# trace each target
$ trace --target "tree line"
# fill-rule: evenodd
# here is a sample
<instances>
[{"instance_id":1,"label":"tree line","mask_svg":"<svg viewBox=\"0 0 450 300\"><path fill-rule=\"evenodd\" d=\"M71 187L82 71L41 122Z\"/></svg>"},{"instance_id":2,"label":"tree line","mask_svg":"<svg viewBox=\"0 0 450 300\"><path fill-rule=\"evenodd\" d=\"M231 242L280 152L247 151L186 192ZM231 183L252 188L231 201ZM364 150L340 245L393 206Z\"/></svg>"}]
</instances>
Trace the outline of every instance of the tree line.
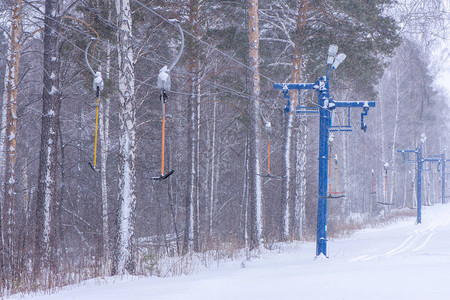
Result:
<instances>
[{"instance_id":1,"label":"tree line","mask_svg":"<svg viewBox=\"0 0 450 300\"><path fill-rule=\"evenodd\" d=\"M443 4L439 1L367 1L247 0L226 1L208 0L133 1L117 0L42 1L2 0L1 46L4 75L0 139L1 189L0 287L3 294L50 288L95 276L122 274L159 274L153 264L164 257L181 257L229 247L233 249L257 249L280 241L311 240L315 235L317 199L318 118L294 114L296 105L318 106L314 92L291 93L292 103L286 103L281 93L273 90L273 82L314 82L325 73L328 44L337 44L348 58L331 77L331 95L336 100L375 100L377 105L366 118L369 128L366 134L358 130L359 114L349 115L354 133L336 135L330 147L333 169L329 178L330 190L345 191L345 198L329 200L329 233L337 237L362 219L366 222L388 216L393 210L414 206L414 167L403 163L396 150L404 147L415 148L422 132L428 136L425 153L442 154L446 141L447 96L433 85L433 77L429 65L429 48L437 37L432 34L442 23ZM161 104L156 82L159 70L173 61L181 46L178 30L168 19L178 19L185 36L185 49L180 61L170 74L172 82L165 108L165 166L176 171L165 180L156 181L151 178L159 175L161 155ZM430 169L426 176L429 205L437 198L438 170ZM92 87L93 77L85 62L85 51L93 70L101 72L105 86L98 96ZM98 100L98 168L94 171L88 163L93 163L97 96ZM345 112L335 111L333 118L337 125L344 125L348 117ZM423 25L423 15L436 22ZM379 206L383 200L394 205Z\"/></svg>"}]
</instances>

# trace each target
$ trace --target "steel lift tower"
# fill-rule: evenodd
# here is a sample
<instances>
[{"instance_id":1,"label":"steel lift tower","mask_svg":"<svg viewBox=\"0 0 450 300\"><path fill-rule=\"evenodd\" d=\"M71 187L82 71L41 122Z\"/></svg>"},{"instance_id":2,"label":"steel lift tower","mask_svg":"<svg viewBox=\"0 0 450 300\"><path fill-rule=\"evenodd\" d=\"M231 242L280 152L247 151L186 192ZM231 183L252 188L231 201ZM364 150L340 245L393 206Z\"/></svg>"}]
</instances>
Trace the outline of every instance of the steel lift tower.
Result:
<instances>
[{"instance_id":1,"label":"steel lift tower","mask_svg":"<svg viewBox=\"0 0 450 300\"><path fill-rule=\"evenodd\" d=\"M422 152L422 147L426 139L426 135L422 133L419 146L415 149L413 150L407 149L409 150L397 150L397 152L402 153L405 162L410 162L417 163L417 215L417 219L416 223L421 224L422 197L422 178L423 164L424 160ZM416 162L407 159L407 157L405 153L415 153L416 155Z\"/></svg>"},{"instance_id":2,"label":"steel lift tower","mask_svg":"<svg viewBox=\"0 0 450 300\"><path fill-rule=\"evenodd\" d=\"M326 74L313 83L274 83L274 89L283 91L284 98L288 100L288 109L290 106L290 99L289 90L298 90L300 96L300 90L315 90L318 94L318 107L310 107L300 106L300 100L298 105L295 109L295 114L318 114L320 118L319 147L319 175L318 198L317 227L316 258L322 254L327 258L327 200L328 196L327 189L327 185L328 173L327 164L329 157L328 149L329 135L330 131L334 131L338 132L343 131L352 131L352 127L350 123L350 108L362 108L361 119L361 128L365 133L368 127L364 122L364 116L366 116L370 107L375 107L375 101L335 101L330 98L329 81L329 77L333 71L343 62L346 57L343 53L337 54L338 49L338 45L330 45L328 50L327 69ZM332 113L337 108L347 108L349 113L347 126L332 126Z\"/></svg>"}]
</instances>

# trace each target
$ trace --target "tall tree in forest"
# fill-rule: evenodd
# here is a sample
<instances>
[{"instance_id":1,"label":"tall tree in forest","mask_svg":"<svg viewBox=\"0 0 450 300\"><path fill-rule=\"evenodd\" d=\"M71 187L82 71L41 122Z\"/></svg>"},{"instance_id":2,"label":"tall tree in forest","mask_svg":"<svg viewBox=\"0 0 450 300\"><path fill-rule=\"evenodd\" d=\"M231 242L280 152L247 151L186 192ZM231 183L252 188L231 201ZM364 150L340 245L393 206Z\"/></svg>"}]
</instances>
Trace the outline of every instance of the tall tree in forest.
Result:
<instances>
[{"instance_id":1,"label":"tall tree in forest","mask_svg":"<svg viewBox=\"0 0 450 300\"><path fill-rule=\"evenodd\" d=\"M42 270L49 270L56 271L57 263L55 256L55 225L54 214L57 198L57 165L58 125L60 110L60 63L58 38L60 27L59 5L60 1L54 0L45 0L44 29L44 40L43 91L43 104L39 161L38 189L36 203L36 212L35 249L33 267L33 273L35 277L39 276Z\"/></svg>"},{"instance_id":2,"label":"tall tree in forest","mask_svg":"<svg viewBox=\"0 0 450 300\"><path fill-rule=\"evenodd\" d=\"M298 95L298 91L294 90L292 93L292 99L291 106L288 110L285 126L285 141L283 150L284 152L283 158L284 162L284 174L282 190L282 204L283 216L281 219L282 223L280 235L281 240L285 240L291 235L294 223L299 224L299 219L302 213L302 209L301 204L304 200L306 189L305 174L306 166L306 137L307 129L304 122L300 122L300 129L297 133L299 147L296 153L297 158L296 171L297 188L300 187L300 191L296 193L295 202L290 207L291 191L291 150L293 137L292 132L294 120L294 112L293 107L297 107ZM301 78L301 71L303 59L302 54L303 53L301 41L304 37L307 18L308 5L307 0L301 0L299 6L295 32L294 40L294 51L292 63L291 78L291 83L299 83ZM302 229L295 228L297 231Z\"/></svg>"},{"instance_id":3,"label":"tall tree in forest","mask_svg":"<svg viewBox=\"0 0 450 300\"><path fill-rule=\"evenodd\" d=\"M6 134L6 102L7 96L6 98L7 82L8 81L5 77L4 84L4 89L2 105L1 121L0 142L0 167L4 168L6 164L5 160L6 156L5 154ZM4 269L4 249L3 242L4 238L3 231L2 221L0 221L0 278L5 278ZM3 214L4 192L4 187L0 191L0 216L4 215ZM6 64L6 69L5 74L8 74L8 64ZM4 181L4 174L0 175L0 179Z\"/></svg>"},{"instance_id":4,"label":"tall tree in forest","mask_svg":"<svg viewBox=\"0 0 450 300\"><path fill-rule=\"evenodd\" d=\"M115 240L115 244L112 274L135 273L134 254L134 241L135 217L136 197L135 193L136 183L135 157L136 123L135 82L134 59L134 54L132 42L132 18L130 0L117 0L115 1L118 18L118 29L117 33L119 77L118 79L119 93L119 189L118 198L119 206L117 214L118 230Z\"/></svg>"},{"instance_id":5,"label":"tall tree in forest","mask_svg":"<svg viewBox=\"0 0 450 300\"><path fill-rule=\"evenodd\" d=\"M199 17L200 1L196 0L189 0L189 22L191 26L192 39L190 36L187 48L188 64L188 71L189 75L188 80L189 97L188 106L188 130L187 135L189 179L187 198L184 241L183 252L186 253L192 250L199 251L199 216L198 171L198 164L199 160L198 149L198 130L199 132L198 120L200 89L200 73L199 75L200 61L199 52L200 48L197 39L199 36Z\"/></svg>"},{"instance_id":6,"label":"tall tree in forest","mask_svg":"<svg viewBox=\"0 0 450 300\"><path fill-rule=\"evenodd\" d=\"M296 187L293 206L291 211L295 212L289 217L285 217L285 219L290 219L293 223L291 227L297 238L302 238L302 225L305 212L306 190L306 156L307 136L308 130L305 118L301 118L299 124L299 129L296 134L297 144L295 158L296 156L295 182L296 180L295 189ZM301 0L299 5L296 28L294 40L294 51L291 75L291 82L296 83L300 83L301 79L301 70L303 62L303 50L301 45L301 41L304 36L306 27L308 7L308 0ZM294 90L292 94L294 107L298 105L298 91ZM289 228L288 224L285 224L285 228Z\"/></svg>"},{"instance_id":7,"label":"tall tree in forest","mask_svg":"<svg viewBox=\"0 0 450 300\"><path fill-rule=\"evenodd\" d=\"M258 12L259 0L249 0L248 16L249 18L248 24L249 32L249 67L251 68L250 79L250 100L251 104L250 106L251 114L249 160L249 176L250 180L249 189L249 214L250 220L249 224L250 244L250 249L258 248L262 243L262 195L260 173L260 160L261 128L260 105L260 97L259 48L259 16Z\"/></svg>"},{"instance_id":8,"label":"tall tree in forest","mask_svg":"<svg viewBox=\"0 0 450 300\"><path fill-rule=\"evenodd\" d=\"M107 262L110 262L109 229L108 196L107 165L109 146L110 105L110 97L106 96L104 100L100 104L99 111L100 109L99 123L101 154L101 178L102 200L102 233L103 237L102 241L103 245L102 249L103 255ZM110 79L111 59L111 44L108 40L107 44L106 63L106 80Z\"/></svg>"},{"instance_id":9,"label":"tall tree in forest","mask_svg":"<svg viewBox=\"0 0 450 300\"><path fill-rule=\"evenodd\" d=\"M5 274L11 276L13 272L13 262L16 250L14 246L15 242L14 237L14 233L17 229L14 221L14 214L17 198L17 193L16 186L17 180L16 176L17 122L17 100L19 77L19 65L21 50L21 44L20 40L21 36L22 0L14 0L11 21L11 30L8 60L8 71L6 79L6 99L4 99L6 106L6 135L5 144L6 148L5 167L4 193L3 212L2 220L4 223L3 247L2 251L4 259Z\"/></svg>"},{"instance_id":10,"label":"tall tree in forest","mask_svg":"<svg viewBox=\"0 0 450 300\"><path fill-rule=\"evenodd\" d=\"M111 261L109 227L110 222L108 196L110 191L108 179L111 175L107 167L110 148L110 125L111 89L105 89L102 93L99 101L98 118L98 125L100 148L100 170L102 222L102 245L101 250L104 263L109 266ZM114 2L109 0L91 0L84 2L85 15L84 19L91 20L90 23L80 22L89 29L91 33L105 41L105 49L101 49L97 47L97 43L92 43L91 49L93 57L99 50L103 51L105 59L98 66L98 70L104 74L105 81L109 82L111 76L112 60L111 62L112 43L115 33L115 29L111 24L113 18L114 6ZM96 65L96 60L89 58L89 61ZM80 175L83 170L79 169ZM70 17L66 17L69 19L75 20Z\"/></svg>"}]
</instances>

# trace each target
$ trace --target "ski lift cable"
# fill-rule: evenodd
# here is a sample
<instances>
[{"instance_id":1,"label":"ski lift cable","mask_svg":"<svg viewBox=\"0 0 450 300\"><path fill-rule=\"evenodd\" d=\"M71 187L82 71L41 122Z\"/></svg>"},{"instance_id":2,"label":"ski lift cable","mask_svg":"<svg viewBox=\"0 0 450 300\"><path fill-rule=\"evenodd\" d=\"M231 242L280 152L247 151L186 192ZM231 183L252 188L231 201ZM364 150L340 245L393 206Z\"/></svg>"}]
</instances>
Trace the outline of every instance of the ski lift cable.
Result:
<instances>
[{"instance_id":1,"label":"ski lift cable","mask_svg":"<svg viewBox=\"0 0 450 300\"><path fill-rule=\"evenodd\" d=\"M202 78L202 81L209 84L214 86L228 91L229 92L241 97L247 97L250 95L244 92L235 90L229 87L224 86L207 80ZM80 33L90 38L91 35L73 26L71 26L55 18L49 17L49 18L63 26L64 26ZM68 38L61 34L60 35L75 48L83 52L84 50L77 45ZM150 87L155 88L155 86L146 82L146 80L135 79L136 82ZM163 62L152 59L146 57L142 57L142 59L157 63L163 65ZM92 59L100 64L101 60L94 57L90 54L87 55ZM172 92L176 94L191 95L188 93L181 92L177 91ZM97 39L98 42L102 44L106 44L107 42L101 39ZM196 74L191 74L187 72L181 72L183 74L192 76ZM120 71L116 68L111 65L111 69L116 71ZM42 14L44 13L38 10L36 11Z\"/></svg>"},{"instance_id":2,"label":"ski lift cable","mask_svg":"<svg viewBox=\"0 0 450 300\"><path fill-rule=\"evenodd\" d=\"M382 161L378 156L380 156L376 154L372 148L367 145L367 141L363 139L362 134L357 128L354 124L353 120L351 120L351 124L354 130L355 131L357 132L360 138L367 148L380 163L384 164L386 162ZM377 150L381 152L381 149L379 149Z\"/></svg>"},{"instance_id":3,"label":"ski lift cable","mask_svg":"<svg viewBox=\"0 0 450 300\"><path fill-rule=\"evenodd\" d=\"M76 49L77 49L81 52L84 52L84 50L74 43L71 39L67 37L62 34L60 34L61 37L70 44ZM225 89L225 88L231 91L239 94L241 95L244 93L235 90L231 88L229 88L222 86L218 86L221 87ZM95 57L88 53L87 56L91 59L97 62L101 62L102 61ZM135 79L136 81L148 86L155 88L155 86L146 82ZM117 68L112 67L111 66L112 70L119 71ZM81 31L79 31L86 35L90 37L92 37L91 36ZM217 86L217 84L210 82L209 83ZM55 19L54 18L55 21L61 23L61 24L63 23L59 21ZM99 42L105 42L100 39L99 38ZM116 75L118 74L114 72L113 72L112 73ZM279 135L278 139L282 138ZM246 93L244 96L248 96Z\"/></svg>"},{"instance_id":4,"label":"ski lift cable","mask_svg":"<svg viewBox=\"0 0 450 300\"><path fill-rule=\"evenodd\" d=\"M202 79L202 81L206 82L210 84L213 84L224 89L226 89L238 95L244 97L244 95L246 97L250 94L246 94L225 86ZM59 22L58 20L54 19L56 21L65 26L81 33L85 35L90 36L90 35L85 33L84 31L80 30L76 27L70 26L63 22ZM143 56L142 59L155 63L155 62L161 65L165 65L165 63L161 61L159 61L155 59L151 59L147 57ZM172 70L174 66L177 62L179 58L179 56L172 64L169 68L170 72ZM195 74L186 72L179 72L179 71L176 73L181 73L190 76L195 76ZM100 42L105 45L106 41L102 40L99 38L97 38L98 42ZM114 25L115 26L112 26L118 30L123 30L118 27ZM189 93L185 93L175 92L173 93L182 94L187 94ZM144 83L143 81L135 80L140 83ZM164 20L170 23L171 20L165 20L167 19ZM180 32L183 29L179 28ZM181 56L181 52L179 52L180 57ZM181 37L184 39L184 36ZM96 60L99 61L100 63L100 60ZM185 32L184 29L183 32Z\"/></svg>"},{"instance_id":5,"label":"ski lift cable","mask_svg":"<svg viewBox=\"0 0 450 300\"><path fill-rule=\"evenodd\" d=\"M241 91L236 90L232 88L204 79L202 79L202 81L208 84L234 94L236 95L244 98L249 96L249 94ZM152 84L148 83L144 80L135 79L136 82L152 88L156 88L156 86ZM81 51L84 50L75 44L68 38L62 35L64 39L70 43L75 47ZM96 61L97 62L101 62L100 60L94 57L90 54L88 52L88 55L91 59ZM174 91L171 93L178 94L190 95L190 93L186 93ZM176 73L180 73L191 76L196 74L185 72L178 72ZM118 72L119 71L116 67L111 66L112 69ZM155 61L148 58L142 58L153 62ZM103 40L98 40L101 41Z\"/></svg>"},{"instance_id":6,"label":"ski lift cable","mask_svg":"<svg viewBox=\"0 0 450 300\"><path fill-rule=\"evenodd\" d=\"M381 160L378 156L367 143L363 138L361 135L362 135L354 124L352 120L351 123L351 124L354 130L354 131L358 132L358 135L360 135L360 138L367 148L373 155L377 161L383 165L385 164L385 162ZM390 169L397 172L398 172L402 171L398 169L393 169L392 166ZM379 151L381 151L380 149Z\"/></svg>"},{"instance_id":7,"label":"ski lift cable","mask_svg":"<svg viewBox=\"0 0 450 300\"><path fill-rule=\"evenodd\" d=\"M183 32L196 40L201 43L213 49L222 55L235 62L241 66L253 72L254 70L250 67L231 56L222 51L218 49L212 45L204 41L197 39L196 39L195 35L194 35L187 31L183 29ZM150 12L155 15L169 23L170 23L169 20L138 0L134 0L134 2L138 3L142 7ZM270 78L259 72L256 72L257 74L273 83L277 83L275 81Z\"/></svg>"},{"instance_id":8,"label":"ski lift cable","mask_svg":"<svg viewBox=\"0 0 450 300\"><path fill-rule=\"evenodd\" d=\"M242 97L248 97L249 94L244 92L238 91L228 87L203 79L201 80L209 84L228 91L229 92L233 93ZM79 32L84 35L91 37L89 34L75 27L69 25L55 18L48 16L56 22L64 26L72 29ZM84 50L74 43L70 38L66 37L62 34L59 35L61 36L75 48L83 52ZM150 87L155 88L155 86L139 79L135 79L136 82ZM94 57L88 53L88 55L91 59L97 62L101 62L101 60ZM98 39L99 42L103 44L108 43L102 39ZM248 68L248 67L236 60L230 57L244 67ZM118 72L119 70L111 65L111 69L112 69ZM180 94L185 94L187 93L178 92L174 91L173 93ZM206 44L215 49L214 47L205 42L201 41L202 43ZM156 61L151 59L144 57L144 59L151 61ZM169 22L170 21L161 16L165 21ZM39 13L43 14L43 12L37 10ZM274 81L269 78L266 79L270 80L273 82ZM113 74L118 75L114 71ZM183 32L187 32L184 29ZM227 55L224 53L226 57ZM189 33L186 34L190 35ZM217 51L221 52L220 50ZM186 73L184 74L190 74ZM162 62L157 62L160 63Z\"/></svg>"},{"instance_id":9,"label":"ski lift cable","mask_svg":"<svg viewBox=\"0 0 450 300\"><path fill-rule=\"evenodd\" d=\"M221 54L240 65L252 71L254 70L238 60L218 49L212 45L202 40L197 40L201 43L207 46ZM154 14L166 22L173 25L170 19L169 20L138 0L133 0L150 12ZM226 89L241 96L247 97L250 94L243 92L238 91L203 79L201 80L210 84L215 85L221 88ZM112 27L118 30L122 30L116 25L104 19L98 11L88 6L85 1L82 1L87 8L95 13L101 19ZM90 35L83 31L75 27L69 25L57 19L50 16L46 16L49 18L59 23L64 26L72 29L81 33L82 34L90 37ZM156 62L160 64L164 64L163 62L157 61L154 59L150 59L146 57L142 57L142 59L151 61L152 62ZM275 81L261 73L257 72L260 76L274 83ZM152 87L154 86L143 81L135 79L136 82ZM38 13L44 15L44 13L38 8L30 4ZM183 32L192 37L195 38L195 36L189 32L183 29L181 29ZM82 49L73 43L68 38L64 38L81 51ZM98 39L98 41L104 44L106 43L103 39ZM179 94L187 94L180 92L173 92ZM100 59L92 58L97 61L100 62ZM184 72L190 76L195 75ZM113 67L111 67L117 71L120 71ZM313 105L319 107L317 104Z\"/></svg>"},{"instance_id":10,"label":"ski lift cable","mask_svg":"<svg viewBox=\"0 0 450 300\"><path fill-rule=\"evenodd\" d=\"M247 97L251 94L244 92L238 91L228 87L207 80L202 78L202 81L215 86L229 91L230 92L242 97ZM71 26L55 18L48 16L49 18L63 26L64 26L80 33L88 37L92 37L89 34L73 26ZM223 52L211 45L206 42L200 40L198 41L208 46L234 61L240 65L246 68L251 70L251 68ZM160 15L151 9L147 7L141 3L138 3L148 10L157 15L165 21L170 23L170 20ZM148 83L144 80L135 79L136 82L144 85L149 86L154 88L154 85ZM142 59L164 65L164 63L144 56ZM75 44L68 38L64 37L68 42L81 51L83 50ZM191 76L198 76L187 72L181 72L177 71L177 73L180 73ZM265 78L274 83L274 81L260 73L258 74L262 77ZM97 41L105 45L107 42L99 38ZM92 59L98 62L102 62L100 60L88 54ZM45 14L37 8L33 6L36 11L42 14ZM193 37L195 37L187 31L183 30L183 32ZM179 94L189 94L175 91L172 93ZM113 27L119 30L123 30L118 27L114 25ZM112 69L119 71L116 67L111 66ZM319 107L316 103L312 105Z\"/></svg>"}]
</instances>

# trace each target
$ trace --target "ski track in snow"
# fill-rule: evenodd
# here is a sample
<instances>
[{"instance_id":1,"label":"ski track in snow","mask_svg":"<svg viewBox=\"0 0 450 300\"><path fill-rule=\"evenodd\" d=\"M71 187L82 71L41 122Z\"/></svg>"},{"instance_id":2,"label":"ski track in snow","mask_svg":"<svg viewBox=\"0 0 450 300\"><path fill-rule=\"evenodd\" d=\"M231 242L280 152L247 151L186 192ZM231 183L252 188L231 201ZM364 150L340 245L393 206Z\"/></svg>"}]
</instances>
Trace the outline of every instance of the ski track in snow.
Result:
<instances>
[{"instance_id":1,"label":"ski track in snow","mask_svg":"<svg viewBox=\"0 0 450 300\"><path fill-rule=\"evenodd\" d=\"M438 220L434 221L430 221L433 223L422 229L420 228L414 230L414 232L401 242L401 244L394 248L387 251L383 254L373 255L369 255L365 254L354 258L349 259L350 262L362 261L366 261L383 257L388 257L392 256L399 255L406 252L417 252L425 247L432 239L436 232L439 227L449 225L450 220ZM425 226L421 224L417 226Z\"/></svg>"},{"instance_id":2,"label":"ski track in snow","mask_svg":"<svg viewBox=\"0 0 450 300\"><path fill-rule=\"evenodd\" d=\"M415 229L413 233L408 236L396 247L387 251L383 254L371 255L366 254L349 259L350 262L365 261L376 259L384 257L389 257L401 254L407 252L416 252L424 248L431 240L436 233L437 227L448 225L450 221L435 220L437 221L431 221L431 224L424 228ZM422 223L417 226L424 226Z\"/></svg>"},{"instance_id":3,"label":"ski track in snow","mask_svg":"<svg viewBox=\"0 0 450 300\"><path fill-rule=\"evenodd\" d=\"M249 261L236 260L222 263L220 267L207 269L200 268L192 275L168 278L143 277L116 277L90 280L78 285L65 287L58 293L50 295L17 295L11 299L54 300L84 299L107 300L129 299L186 300L248 300L252 299L341 300L442 300L449 299L450 267L450 204L424 208L422 224L416 225L415 218L409 218L384 228L366 229L356 233L349 238L330 240L328 249L329 259L322 256L314 260L315 242L283 244L279 245L280 249L272 251L268 250Z\"/></svg>"}]
</instances>

